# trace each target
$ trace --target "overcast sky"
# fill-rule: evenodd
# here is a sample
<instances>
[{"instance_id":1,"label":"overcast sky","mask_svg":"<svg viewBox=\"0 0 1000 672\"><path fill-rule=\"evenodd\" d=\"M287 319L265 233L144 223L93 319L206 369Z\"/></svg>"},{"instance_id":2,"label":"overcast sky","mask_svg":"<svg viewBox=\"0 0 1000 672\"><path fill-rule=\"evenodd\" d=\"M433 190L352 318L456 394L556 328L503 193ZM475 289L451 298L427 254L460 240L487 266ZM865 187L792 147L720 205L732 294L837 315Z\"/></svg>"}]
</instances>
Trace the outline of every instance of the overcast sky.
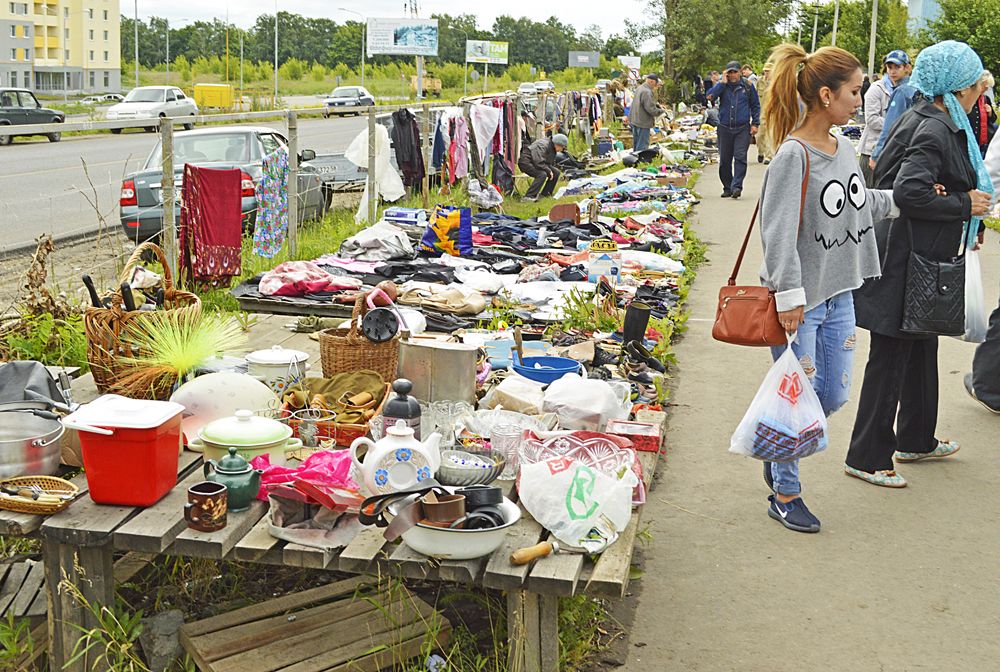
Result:
<instances>
[{"instance_id":1,"label":"overcast sky","mask_svg":"<svg viewBox=\"0 0 1000 672\"><path fill-rule=\"evenodd\" d=\"M602 37L624 32L625 18L640 19L645 3L640 0L624 0L611 4L594 0L576 0L570 3L546 3L535 0L506 0L502 2L482 3L479 9L472 9L475 5L462 0L425 0L419 4L420 15L426 17L434 13L450 14L477 13L479 29L489 29L498 14L507 14L516 17L525 16L537 21L543 21L554 14L562 21L573 25L581 31L593 23L602 26ZM340 22L357 19L356 15L336 9L340 7L352 9L372 17L396 18L404 15L404 0L283 0L279 4L281 11L289 11L311 17L324 17ZM179 24L181 19L196 20L210 20L214 17L225 18L227 9L226 0L206 3L202 0L138 0L138 13L141 21L158 15ZM227 4L230 22L246 28L254 23L258 15L265 13L273 15L275 8L274 0L233 0ZM134 0L121 0L121 10L124 15L133 16L135 9ZM561 7L568 11L557 11Z\"/></svg>"}]
</instances>

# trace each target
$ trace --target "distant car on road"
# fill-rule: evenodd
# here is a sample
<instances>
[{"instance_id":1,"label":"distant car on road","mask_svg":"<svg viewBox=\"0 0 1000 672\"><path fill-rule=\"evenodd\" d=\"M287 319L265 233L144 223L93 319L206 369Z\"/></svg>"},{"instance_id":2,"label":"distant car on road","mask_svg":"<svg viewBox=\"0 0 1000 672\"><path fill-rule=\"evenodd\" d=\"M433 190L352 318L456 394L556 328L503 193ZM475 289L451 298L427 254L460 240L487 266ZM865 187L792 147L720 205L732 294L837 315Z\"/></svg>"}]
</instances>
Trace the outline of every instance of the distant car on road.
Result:
<instances>
[{"instance_id":1,"label":"distant car on road","mask_svg":"<svg viewBox=\"0 0 1000 672\"><path fill-rule=\"evenodd\" d=\"M553 82L548 80L541 80L534 83L535 89L537 93L541 93L546 92L555 91L555 86Z\"/></svg>"},{"instance_id":2,"label":"distant car on road","mask_svg":"<svg viewBox=\"0 0 1000 672\"><path fill-rule=\"evenodd\" d=\"M30 124L63 123L66 115L60 111L43 107L35 97L32 92L25 89L9 88L0 88L0 126L13 126ZM10 145L13 141L14 135L0 135L0 145ZM61 132L43 134L52 142L58 142L61 138ZM34 135L18 133L17 135Z\"/></svg>"},{"instance_id":3,"label":"distant car on road","mask_svg":"<svg viewBox=\"0 0 1000 672\"><path fill-rule=\"evenodd\" d=\"M81 101L80 100L81 104L90 105L97 105L103 102L103 96L97 95L85 96Z\"/></svg>"},{"instance_id":4,"label":"distant car on road","mask_svg":"<svg viewBox=\"0 0 1000 672\"><path fill-rule=\"evenodd\" d=\"M125 96L120 94L110 93L108 94L104 94L101 98L102 102L107 103L117 103L125 101Z\"/></svg>"},{"instance_id":5,"label":"distant car on road","mask_svg":"<svg viewBox=\"0 0 1000 672\"><path fill-rule=\"evenodd\" d=\"M180 89L170 86L148 86L132 89L122 102L111 106L106 113L106 120L156 120L153 125L144 128L148 131L154 131L159 123L158 119L167 117L174 118L199 115L199 110L193 99L186 96ZM184 128L190 130L194 125L193 121L184 124ZM121 133L122 129L111 129L112 133Z\"/></svg>"},{"instance_id":6,"label":"distant car on road","mask_svg":"<svg viewBox=\"0 0 1000 672\"><path fill-rule=\"evenodd\" d=\"M348 114L360 115L360 108L375 105L375 98L366 88L359 86L342 86L334 89L329 96L323 99L324 109L324 117L337 116Z\"/></svg>"},{"instance_id":7,"label":"distant car on road","mask_svg":"<svg viewBox=\"0 0 1000 672\"><path fill-rule=\"evenodd\" d=\"M208 128L177 133L173 138L175 201L175 217L179 219L181 191L183 187L183 168L186 163L219 169L238 168L242 172L241 207L244 232L252 231L255 222L257 207L255 187L261 178L261 165L263 157L281 148L287 149L287 138L270 127L245 126ZM158 240L162 231L163 220L162 203L162 146L157 142L141 170L129 175L123 180L120 195L120 223L127 237L138 244L147 240ZM301 150L300 155L298 193L300 221L321 217L328 207L329 197L318 170L309 162L317 157L313 150Z\"/></svg>"},{"instance_id":8,"label":"distant car on road","mask_svg":"<svg viewBox=\"0 0 1000 672\"><path fill-rule=\"evenodd\" d=\"M595 86L599 92L606 92L609 84L611 80L605 79L598 79Z\"/></svg>"},{"instance_id":9,"label":"distant car on road","mask_svg":"<svg viewBox=\"0 0 1000 672\"><path fill-rule=\"evenodd\" d=\"M517 93L523 95L534 95L537 91L534 83L527 82L523 82L518 86Z\"/></svg>"}]
</instances>

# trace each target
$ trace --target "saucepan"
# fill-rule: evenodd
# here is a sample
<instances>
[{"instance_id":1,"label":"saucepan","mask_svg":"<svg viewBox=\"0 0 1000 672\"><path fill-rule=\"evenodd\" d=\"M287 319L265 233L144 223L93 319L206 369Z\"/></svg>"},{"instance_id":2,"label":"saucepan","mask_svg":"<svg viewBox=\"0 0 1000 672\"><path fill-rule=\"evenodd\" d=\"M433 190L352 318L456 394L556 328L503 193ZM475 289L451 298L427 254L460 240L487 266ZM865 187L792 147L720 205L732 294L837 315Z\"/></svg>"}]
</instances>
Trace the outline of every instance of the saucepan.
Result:
<instances>
[{"instance_id":1,"label":"saucepan","mask_svg":"<svg viewBox=\"0 0 1000 672\"><path fill-rule=\"evenodd\" d=\"M0 404L0 478L25 475L54 475L58 470L61 453L60 440L65 430L57 415L52 412L49 403L28 401Z\"/></svg>"}]
</instances>

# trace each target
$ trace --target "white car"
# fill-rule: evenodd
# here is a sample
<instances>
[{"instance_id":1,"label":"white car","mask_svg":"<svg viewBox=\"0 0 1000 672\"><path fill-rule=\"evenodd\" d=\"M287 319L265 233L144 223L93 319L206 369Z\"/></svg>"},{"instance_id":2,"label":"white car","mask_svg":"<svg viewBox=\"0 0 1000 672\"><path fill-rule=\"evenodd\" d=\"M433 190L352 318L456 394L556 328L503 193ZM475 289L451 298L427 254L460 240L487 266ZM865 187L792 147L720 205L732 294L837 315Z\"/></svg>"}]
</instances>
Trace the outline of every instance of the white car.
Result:
<instances>
[{"instance_id":1,"label":"white car","mask_svg":"<svg viewBox=\"0 0 1000 672\"><path fill-rule=\"evenodd\" d=\"M97 95L89 96L83 98L80 102L85 105L89 104L92 105L96 105L101 103L104 97Z\"/></svg>"},{"instance_id":2,"label":"white car","mask_svg":"<svg viewBox=\"0 0 1000 672\"><path fill-rule=\"evenodd\" d=\"M532 95L536 94L536 88L534 84L527 82L522 82L519 86L516 93L523 95Z\"/></svg>"},{"instance_id":3,"label":"white car","mask_svg":"<svg viewBox=\"0 0 1000 672\"><path fill-rule=\"evenodd\" d=\"M553 82L548 80L541 80L534 83L535 90L539 93L554 91L555 90L555 86Z\"/></svg>"},{"instance_id":4,"label":"white car","mask_svg":"<svg viewBox=\"0 0 1000 672\"><path fill-rule=\"evenodd\" d=\"M111 106L106 113L106 120L156 120L152 126L145 127L147 131L154 131L159 124L158 119L166 117L175 118L199 115L199 110L193 99L189 98L179 88L168 86L148 86L132 89L122 102ZM190 130L194 125L193 121L184 124L184 128ZM120 133L122 129L111 129L113 133Z\"/></svg>"}]
</instances>

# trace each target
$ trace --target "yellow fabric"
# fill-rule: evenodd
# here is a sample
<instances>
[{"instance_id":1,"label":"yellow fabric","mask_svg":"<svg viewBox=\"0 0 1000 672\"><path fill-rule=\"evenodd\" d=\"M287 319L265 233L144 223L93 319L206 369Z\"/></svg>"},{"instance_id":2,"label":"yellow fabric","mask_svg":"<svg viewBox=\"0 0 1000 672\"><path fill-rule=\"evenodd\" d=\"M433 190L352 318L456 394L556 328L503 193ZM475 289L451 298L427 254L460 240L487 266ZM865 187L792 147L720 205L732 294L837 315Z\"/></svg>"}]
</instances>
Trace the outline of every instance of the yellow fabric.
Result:
<instances>
[{"instance_id":1,"label":"yellow fabric","mask_svg":"<svg viewBox=\"0 0 1000 672\"><path fill-rule=\"evenodd\" d=\"M375 409L380 406L385 395L385 382L378 372L367 370L338 374L330 378L307 377L297 386L287 391L282 400L295 410L309 407L326 409L336 413L338 423L359 424L365 422L365 409L349 408L339 402L344 395L351 396L364 392L370 393L376 401L370 408Z\"/></svg>"}]
</instances>

